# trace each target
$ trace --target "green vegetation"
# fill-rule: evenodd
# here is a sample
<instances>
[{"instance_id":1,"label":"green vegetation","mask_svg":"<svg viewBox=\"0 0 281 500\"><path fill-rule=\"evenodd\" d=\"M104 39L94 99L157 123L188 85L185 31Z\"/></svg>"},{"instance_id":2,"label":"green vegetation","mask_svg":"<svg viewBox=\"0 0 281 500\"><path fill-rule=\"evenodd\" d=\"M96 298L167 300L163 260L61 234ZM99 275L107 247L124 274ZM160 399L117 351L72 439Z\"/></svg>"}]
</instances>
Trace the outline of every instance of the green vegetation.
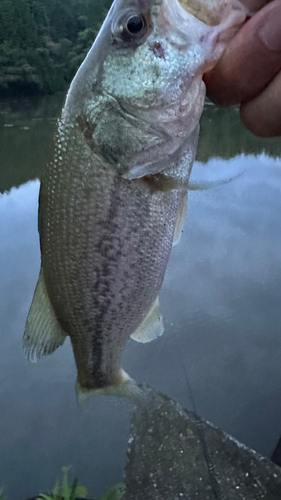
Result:
<instances>
[{"instance_id":1,"label":"green vegetation","mask_svg":"<svg viewBox=\"0 0 281 500\"><path fill-rule=\"evenodd\" d=\"M4 493L4 489L2 488L0 488L0 500L6 500L6 497Z\"/></svg>"},{"instance_id":2,"label":"green vegetation","mask_svg":"<svg viewBox=\"0 0 281 500\"><path fill-rule=\"evenodd\" d=\"M87 497L88 492L87 488L78 484L77 477L70 485L68 478L68 471L71 467L62 467L63 475L61 483L59 479L58 479L52 491L49 495L44 494L40 494L36 500L77 500L83 499ZM103 496L100 500L120 500L124 497L125 491L125 487L123 483L120 483L112 487L107 487ZM0 500L6 500L6 496L4 494L4 489L0 487Z\"/></svg>"},{"instance_id":3,"label":"green vegetation","mask_svg":"<svg viewBox=\"0 0 281 500\"><path fill-rule=\"evenodd\" d=\"M74 500L84 498L86 498L88 491L86 487L78 485L78 480L75 478L71 485L68 480L68 471L70 467L63 467L63 477L61 483L58 478L55 486L52 491L50 495L40 494L37 500ZM104 495L101 500L122 500L124 495L125 491L124 485L120 483L112 487L107 487ZM0 500L2 500L1 496Z\"/></svg>"},{"instance_id":4,"label":"green vegetation","mask_svg":"<svg viewBox=\"0 0 281 500\"><path fill-rule=\"evenodd\" d=\"M53 93L59 90L64 90L70 82L93 42L107 10L110 6L112 0L0 0L0 95L15 95L25 93Z\"/></svg>"},{"instance_id":5,"label":"green vegetation","mask_svg":"<svg viewBox=\"0 0 281 500\"><path fill-rule=\"evenodd\" d=\"M86 487L78 485L78 481L76 477L71 485L68 481L68 473L69 467L63 467L63 478L61 483L58 479L52 491L51 495L40 494L37 500L75 500L79 498L86 498L88 491Z\"/></svg>"},{"instance_id":6,"label":"green vegetation","mask_svg":"<svg viewBox=\"0 0 281 500\"><path fill-rule=\"evenodd\" d=\"M121 483L118 484L112 487L108 487L106 488L105 493L101 500L122 500L123 497L125 493L125 486Z\"/></svg>"}]
</instances>

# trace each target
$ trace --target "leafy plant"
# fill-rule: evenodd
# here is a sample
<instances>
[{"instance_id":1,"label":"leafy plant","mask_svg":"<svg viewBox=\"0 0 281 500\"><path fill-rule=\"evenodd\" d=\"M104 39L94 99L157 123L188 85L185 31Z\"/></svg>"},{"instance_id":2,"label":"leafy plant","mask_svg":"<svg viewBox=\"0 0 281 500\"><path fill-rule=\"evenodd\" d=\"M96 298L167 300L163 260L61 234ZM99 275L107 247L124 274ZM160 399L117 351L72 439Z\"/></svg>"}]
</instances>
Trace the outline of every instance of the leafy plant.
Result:
<instances>
[{"instance_id":1,"label":"leafy plant","mask_svg":"<svg viewBox=\"0 0 281 500\"><path fill-rule=\"evenodd\" d=\"M4 493L4 488L0 488L0 500L6 500L6 497Z\"/></svg>"},{"instance_id":2,"label":"leafy plant","mask_svg":"<svg viewBox=\"0 0 281 500\"><path fill-rule=\"evenodd\" d=\"M108 487L106 488L105 493L101 500L122 500L123 497L125 492L125 488L124 484L120 483L112 487Z\"/></svg>"},{"instance_id":3,"label":"leafy plant","mask_svg":"<svg viewBox=\"0 0 281 500\"><path fill-rule=\"evenodd\" d=\"M37 500L75 500L78 498L86 498L88 491L86 487L79 485L76 477L71 485L68 480L68 473L69 467L63 467L63 477L61 483L58 478L55 486L52 491L51 495L40 494Z\"/></svg>"},{"instance_id":4,"label":"leafy plant","mask_svg":"<svg viewBox=\"0 0 281 500\"><path fill-rule=\"evenodd\" d=\"M88 491L86 487L79 485L76 477L71 485L68 480L68 471L70 467L62 467L63 477L61 483L58 478L55 485L50 495L40 494L37 500L76 500L79 498L86 498ZM112 487L107 487L103 496L100 500L122 500L125 493L125 487L123 483L119 483ZM4 489L0 487L0 500L6 500L6 496L4 494Z\"/></svg>"}]
</instances>

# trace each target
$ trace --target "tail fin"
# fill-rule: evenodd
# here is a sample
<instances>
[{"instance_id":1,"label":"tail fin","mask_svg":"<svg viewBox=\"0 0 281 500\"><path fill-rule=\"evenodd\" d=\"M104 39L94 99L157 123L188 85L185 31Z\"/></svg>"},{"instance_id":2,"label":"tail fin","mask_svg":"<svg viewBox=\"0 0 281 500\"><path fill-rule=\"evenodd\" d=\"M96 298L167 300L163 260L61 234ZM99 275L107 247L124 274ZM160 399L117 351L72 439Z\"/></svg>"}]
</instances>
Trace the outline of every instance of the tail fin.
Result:
<instances>
[{"instance_id":1,"label":"tail fin","mask_svg":"<svg viewBox=\"0 0 281 500\"><path fill-rule=\"evenodd\" d=\"M145 390L141 389L131 377L121 368L120 373L121 382L117 385L113 385L100 389L84 389L77 380L76 386L76 390L78 405L83 408L91 404L95 396L113 396L120 397L126 399L135 404L140 402L146 394Z\"/></svg>"}]
</instances>

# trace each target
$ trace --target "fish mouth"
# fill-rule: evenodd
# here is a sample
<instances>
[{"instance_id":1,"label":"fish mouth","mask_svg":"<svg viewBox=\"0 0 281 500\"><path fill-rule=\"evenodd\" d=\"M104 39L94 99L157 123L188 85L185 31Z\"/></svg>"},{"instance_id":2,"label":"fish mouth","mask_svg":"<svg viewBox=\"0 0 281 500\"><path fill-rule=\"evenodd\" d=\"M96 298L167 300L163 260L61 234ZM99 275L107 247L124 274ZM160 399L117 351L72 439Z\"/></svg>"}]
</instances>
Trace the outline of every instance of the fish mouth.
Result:
<instances>
[{"instance_id":1,"label":"fish mouth","mask_svg":"<svg viewBox=\"0 0 281 500\"><path fill-rule=\"evenodd\" d=\"M220 24L221 18L218 13L211 10L203 3L197 0L178 0L183 9L187 12L201 21L205 24L211 26L216 26Z\"/></svg>"}]
</instances>

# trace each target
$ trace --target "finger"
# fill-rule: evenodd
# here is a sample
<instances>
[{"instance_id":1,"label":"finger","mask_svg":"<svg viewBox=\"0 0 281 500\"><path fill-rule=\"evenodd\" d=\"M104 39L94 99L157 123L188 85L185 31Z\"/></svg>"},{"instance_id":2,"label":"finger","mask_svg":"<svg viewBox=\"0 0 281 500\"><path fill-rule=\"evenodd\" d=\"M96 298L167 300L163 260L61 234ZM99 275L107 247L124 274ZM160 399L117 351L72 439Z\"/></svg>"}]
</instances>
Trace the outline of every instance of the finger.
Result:
<instances>
[{"instance_id":1,"label":"finger","mask_svg":"<svg viewBox=\"0 0 281 500\"><path fill-rule=\"evenodd\" d=\"M244 103L241 106L240 112L242 121L249 130L256 135L264 137L272 137L281 135L281 71L262 93L252 100Z\"/></svg>"},{"instance_id":2,"label":"finger","mask_svg":"<svg viewBox=\"0 0 281 500\"><path fill-rule=\"evenodd\" d=\"M216 103L222 105L229 105L239 103L246 100L250 100L263 90L279 71L281 67L281 0L275 0L266 6L245 24L229 44L225 52L215 68L205 75L204 79L207 86L207 92L209 97Z\"/></svg>"}]
</instances>

